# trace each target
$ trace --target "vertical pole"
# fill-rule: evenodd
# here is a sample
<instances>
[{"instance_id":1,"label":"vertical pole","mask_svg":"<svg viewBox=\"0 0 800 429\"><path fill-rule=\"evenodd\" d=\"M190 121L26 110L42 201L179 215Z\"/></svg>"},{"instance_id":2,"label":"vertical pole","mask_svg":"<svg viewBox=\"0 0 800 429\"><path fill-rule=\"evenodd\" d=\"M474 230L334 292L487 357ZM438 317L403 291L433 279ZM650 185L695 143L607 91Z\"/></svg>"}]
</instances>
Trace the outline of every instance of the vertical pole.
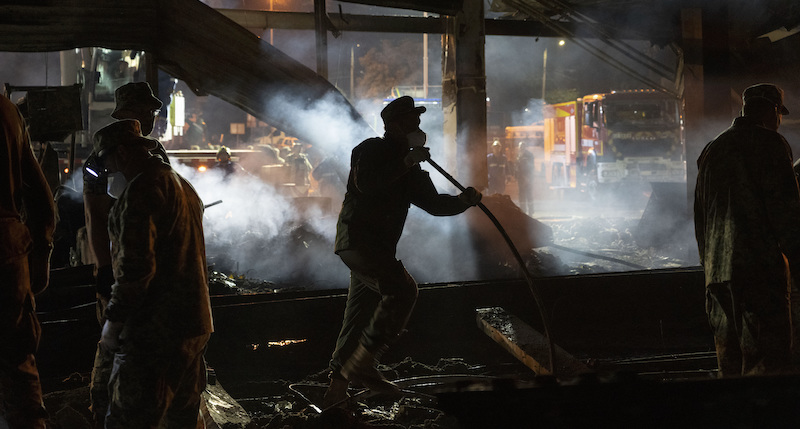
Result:
<instances>
[{"instance_id":1,"label":"vertical pole","mask_svg":"<svg viewBox=\"0 0 800 429\"><path fill-rule=\"evenodd\" d=\"M688 8L681 11L683 48L685 64L684 72L685 130L687 173L687 207L690 212L693 206L695 184L698 171L696 161L706 141L703 130L704 122L704 103L703 36L703 14L701 8Z\"/></svg>"},{"instance_id":2,"label":"vertical pole","mask_svg":"<svg viewBox=\"0 0 800 429\"><path fill-rule=\"evenodd\" d=\"M355 45L351 45L350 60L350 99L351 103L353 102L354 98L354 51Z\"/></svg>"},{"instance_id":3,"label":"vertical pole","mask_svg":"<svg viewBox=\"0 0 800 429\"><path fill-rule=\"evenodd\" d=\"M81 69L77 66L77 56L74 50L68 50L60 52L60 86L67 86L77 84L77 71ZM76 133L74 130L71 134L70 147L68 158L68 170L62 182L63 183L69 180L73 173L76 145ZM59 175L61 175L62 171L59 171Z\"/></svg>"},{"instance_id":4,"label":"vertical pole","mask_svg":"<svg viewBox=\"0 0 800 429\"><path fill-rule=\"evenodd\" d=\"M545 47L543 55L543 63L542 84L542 102L545 103L546 89L546 78L547 56L547 47Z\"/></svg>"},{"instance_id":5,"label":"vertical pole","mask_svg":"<svg viewBox=\"0 0 800 429\"><path fill-rule=\"evenodd\" d=\"M159 87L158 70L156 58L153 53L144 53L145 63L145 71L146 81L150 86L154 95L158 98L159 91Z\"/></svg>"},{"instance_id":6,"label":"vertical pole","mask_svg":"<svg viewBox=\"0 0 800 429\"><path fill-rule=\"evenodd\" d=\"M325 0L314 0L315 24L316 43L317 73L321 76L326 79L328 78L327 38L326 4Z\"/></svg>"},{"instance_id":7,"label":"vertical pole","mask_svg":"<svg viewBox=\"0 0 800 429\"><path fill-rule=\"evenodd\" d=\"M77 83L77 76L80 69L77 60L77 55L74 50L66 50L60 52L60 81L61 81L60 85L67 86Z\"/></svg>"},{"instance_id":8,"label":"vertical pole","mask_svg":"<svg viewBox=\"0 0 800 429\"><path fill-rule=\"evenodd\" d=\"M270 28L269 31L269 43L274 46L273 31L272 25L268 24ZM270 0L270 12L274 12L274 0Z\"/></svg>"},{"instance_id":9,"label":"vertical pole","mask_svg":"<svg viewBox=\"0 0 800 429\"><path fill-rule=\"evenodd\" d=\"M423 32L423 97L428 98L429 83L428 78L428 34ZM428 16L427 12L425 12L424 17Z\"/></svg>"},{"instance_id":10,"label":"vertical pole","mask_svg":"<svg viewBox=\"0 0 800 429\"><path fill-rule=\"evenodd\" d=\"M487 147L487 109L486 94L484 6L483 1L465 1L462 10L454 17L449 17L443 44L443 103L445 135L445 154L448 164L454 164L448 169L455 172L469 185L483 190L488 186Z\"/></svg>"}]
</instances>

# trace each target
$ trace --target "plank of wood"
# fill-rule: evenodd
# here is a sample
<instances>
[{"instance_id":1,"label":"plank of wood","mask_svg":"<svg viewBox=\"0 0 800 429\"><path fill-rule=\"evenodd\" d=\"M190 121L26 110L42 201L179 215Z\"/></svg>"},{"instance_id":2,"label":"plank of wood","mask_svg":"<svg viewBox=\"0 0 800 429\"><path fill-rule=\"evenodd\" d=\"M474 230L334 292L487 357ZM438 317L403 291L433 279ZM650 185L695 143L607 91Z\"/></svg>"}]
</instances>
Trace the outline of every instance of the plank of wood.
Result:
<instances>
[{"instance_id":1,"label":"plank of wood","mask_svg":"<svg viewBox=\"0 0 800 429\"><path fill-rule=\"evenodd\" d=\"M550 367L549 348L547 338L517 317L507 313L502 307L476 308L476 319L480 329L538 375L551 375ZM560 377L574 376L590 371L588 367L556 344L555 348L556 374Z\"/></svg>"},{"instance_id":2,"label":"plank of wood","mask_svg":"<svg viewBox=\"0 0 800 429\"><path fill-rule=\"evenodd\" d=\"M224 389L217 381L207 383L206 388L202 394L202 399L200 412L202 413L207 429L243 429L249 426L251 422L249 415L239 403L227 393Z\"/></svg>"}]
</instances>

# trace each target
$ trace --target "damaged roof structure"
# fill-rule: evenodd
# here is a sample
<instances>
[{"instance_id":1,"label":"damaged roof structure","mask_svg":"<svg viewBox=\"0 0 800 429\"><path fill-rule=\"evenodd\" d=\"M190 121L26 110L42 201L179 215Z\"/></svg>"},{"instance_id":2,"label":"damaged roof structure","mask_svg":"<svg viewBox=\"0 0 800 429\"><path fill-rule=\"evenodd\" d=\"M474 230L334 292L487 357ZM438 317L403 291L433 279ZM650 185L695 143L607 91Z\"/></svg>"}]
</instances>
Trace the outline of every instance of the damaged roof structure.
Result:
<instances>
[{"instance_id":1,"label":"damaged roof structure","mask_svg":"<svg viewBox=\"0 0 800 429\"><path fill-rule=\"evenodd\" d=\"M421 289L419 306L400 345L384 358L389 362L407 362L392 369L419 393L403 402L366 407L362 418L380 410L397 418L397 407L416 414L409 422L437 418L439 427L583 426L610 422L639 424L725 426L766 417L797 420L797 381L792 377L729 381L711 380L713 356L703 308L702 272L698 268L537 279L561 352L558 359L570 365L571 372L559 380L547 376L548 357L541 354L541 327L532 297L522 281L440 284ZM4 1L0 7L0 50L20 52L55 51L87 46L141 50L154 56L157 67L188 84L196 93L213 95L258 118L312 142L318 137L290 120L267 101L279 96L309 107L318 99L333 99L346 110L341 114L362 125L366 135L370 126L329 81L239 26L234 12L220 13L196 0L100 0ZM507 24L481 21L486 34L522 34L545 37L567 31L574 38L588 37L585 31L599 23L603 32L593 36L613 40L633 35L661 46L675 43L684 53L684 67L671 78L652 83L683 95L691 116L687 118L687 132L691 138L687 159L694 160L708 134L700 125L704 117L717 115L711 105L721 100L734 105L731 89L738 80L784 80L791 67L767 71L755 46L786 42L785 38L800 22L799 9L789 1L739 2L652 2L493 0L490 9L503 14ZM220 383L235 385L240 400L282 412L281 418L261 416L262 427L278 427L278 423L313 426L313 419L289 420L290 410L300 414L320 398L324 376L313 372L324 370L329 349L335 339L345 297L341 291L248 295L217 294L212 301L218 326L207 355ZM507 367L446 361L460 371L428 393L422 386L436 377L420 377L416 362L432 362L454 354ZM468 1L363 0L352 3L418 10L457 18ZM84 348L94 351L92 308L81 307L69 314L82 320ZM311 387L281 384L270 380L300 380L310 378ZM752 21L744 28L732 31L740 14L748 14ZM713 420L702 414L710 409L730 414L724 420ZM496 377L518 360L515 379ZM346 19L330 15L330 25L346 28ZM62 328L50 319L50 338ZM724 75L726 84L711 83L711 76ZM622 350L647 358L614 356ZM66 343L50 344L50 351L69 347ZM732 71L741 63L753 63L747 70ZM51 291L62 299L75 291ZM670 384L660 382L671 377L683 381ZM786 64L796 66L797 58L785 58ZM91 358L81 354L79 361L89 364ZM277 394L264 394L278 384ZM403 360L406 354L414 357L411 363ZM530 367L528 376L518 374ZM606 370L611 376L596 376Z\"/></svg>"},{"instance_id":2,"label":"damaged roof structure","mask_svg":"<svg viewBox=\"0 0 800 429\"><path fill-rule=\"evenodd\" d=\"M268 122L309 141L315 138L281 115L281 110L272 108L265 100L284 97L301 106L310 106L317 100L332 99L351 110L341 113L358 122L367 130L368 126L345 98L324 78L199 1L177 0L116 1L112 3L100 0L80 2L54 0L41 2L3 2L0 8L3 12L0 21L0 51L35 52L57 51L83 47L97 47L140 50L153 55L158 68L185 82L198 94L214 95L263 121Z\"/></svg>"}]
</instances>

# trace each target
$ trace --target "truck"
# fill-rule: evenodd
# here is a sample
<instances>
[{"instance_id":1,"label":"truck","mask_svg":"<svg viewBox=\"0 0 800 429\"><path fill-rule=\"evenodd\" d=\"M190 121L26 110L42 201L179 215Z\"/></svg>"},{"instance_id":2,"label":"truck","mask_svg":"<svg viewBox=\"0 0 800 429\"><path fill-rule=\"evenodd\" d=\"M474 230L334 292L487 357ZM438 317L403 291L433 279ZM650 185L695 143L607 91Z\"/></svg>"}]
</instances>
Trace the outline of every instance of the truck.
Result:
<instances>
[{"instance_id":1,"label":"truck","mask_svg":"<svg viewBox=\"0 0 800 429\"><path fill-rule=\"evenodd\" d=\"M543 106L543 125L534 124L526 127L508 127L507 134L532 137L534 142L540 129L542 137L541 156L536 156L535 169L551 189L575 189L585 192L593 198L599 189L622 184L663 183L686 184L686 166L682 103L678 98L653 90L630 90L586 95L573 101Z\"/></svg>"}]
</instances>

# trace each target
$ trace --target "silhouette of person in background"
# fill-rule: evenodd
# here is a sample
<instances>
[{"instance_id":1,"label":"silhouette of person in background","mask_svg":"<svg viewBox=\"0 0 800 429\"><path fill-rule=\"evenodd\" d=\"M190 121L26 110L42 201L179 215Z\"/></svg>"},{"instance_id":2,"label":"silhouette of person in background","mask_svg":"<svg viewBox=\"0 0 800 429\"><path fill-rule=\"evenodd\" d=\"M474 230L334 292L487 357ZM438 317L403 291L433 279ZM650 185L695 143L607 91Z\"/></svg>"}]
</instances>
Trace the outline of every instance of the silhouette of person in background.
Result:
<instances>
[{"instance_id":1,"label":"silhouette of person in background","mask_svg":"<svg viewBox=\"0 0 800 429\"><path fill-rule=\"evenodd\" d=\"M494 141L492 145L492 152L487 155L488 173L488 194L504 194L505 192L508 170L508 161L503 151L503 147L499 141Z\"/></svg>"}]
</instances>

